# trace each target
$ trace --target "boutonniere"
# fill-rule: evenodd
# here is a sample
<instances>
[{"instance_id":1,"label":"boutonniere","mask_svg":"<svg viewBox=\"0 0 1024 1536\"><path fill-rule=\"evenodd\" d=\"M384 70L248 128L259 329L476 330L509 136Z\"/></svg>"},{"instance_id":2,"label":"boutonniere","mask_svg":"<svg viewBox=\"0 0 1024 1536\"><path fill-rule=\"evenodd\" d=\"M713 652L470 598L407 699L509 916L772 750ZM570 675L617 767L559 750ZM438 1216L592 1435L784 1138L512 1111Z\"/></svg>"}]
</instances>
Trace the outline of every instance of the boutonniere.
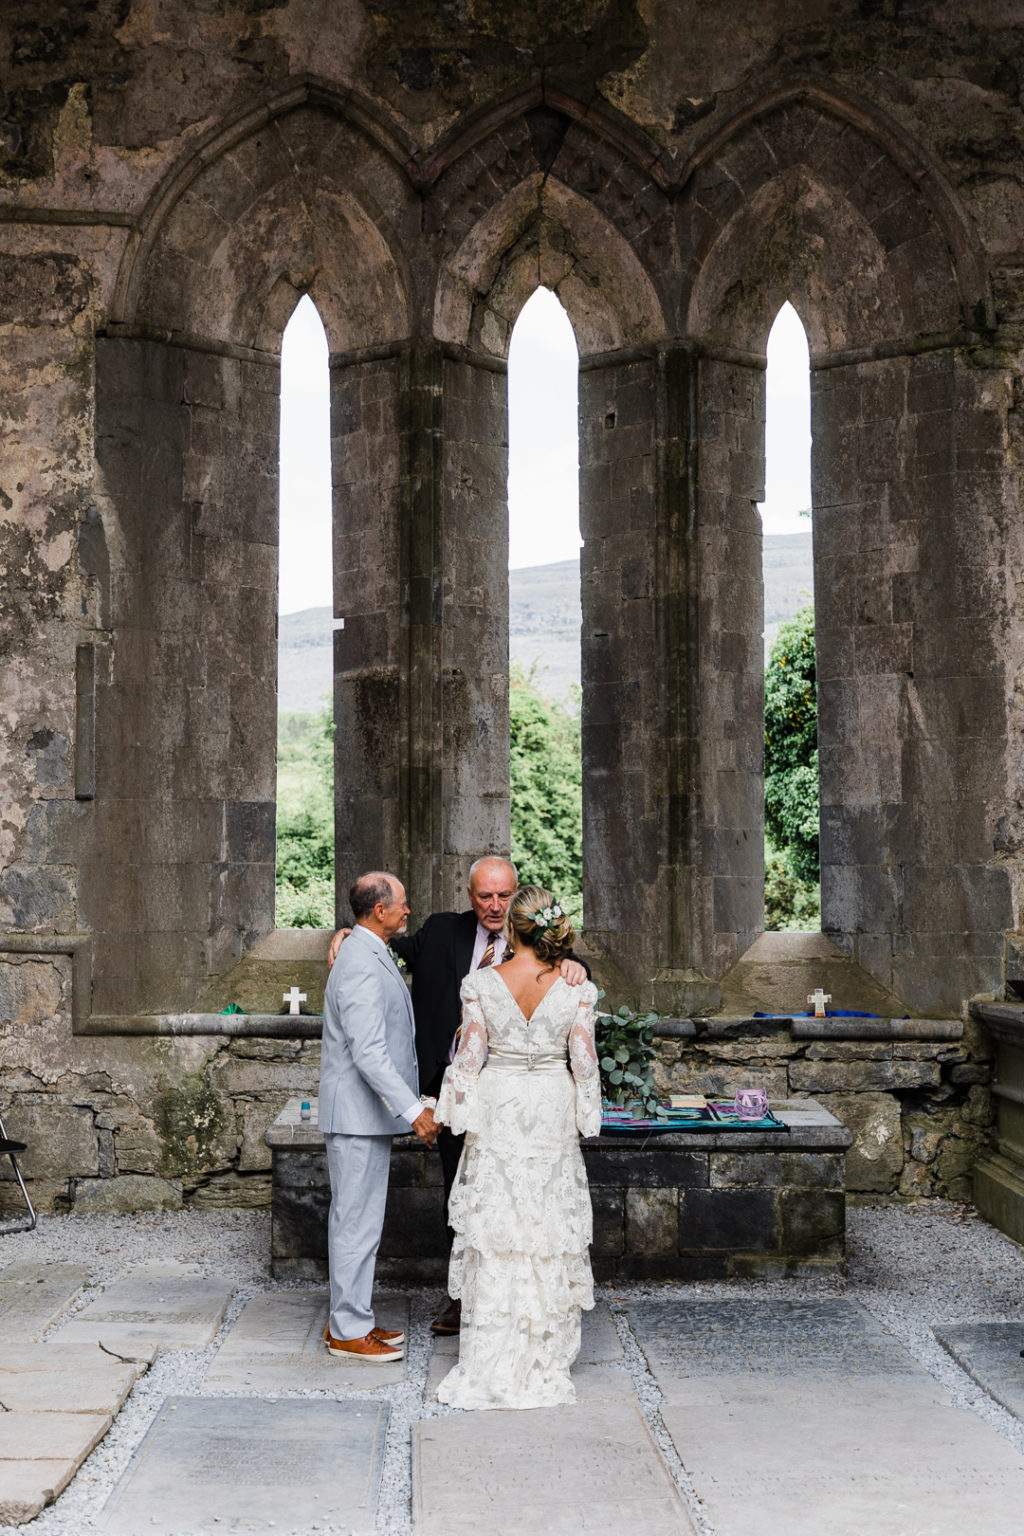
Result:
<instances>
[{"instance_id":1,"label":"boutonniere","mask_svg":"<svg viewBox=\"0 0 1024 1536\"><path fill-rule=\"evenodd\" d=\"M398 969L403 973L406 969L406 962L388 945L388 953Z\"/></svg>"}]
</instances>

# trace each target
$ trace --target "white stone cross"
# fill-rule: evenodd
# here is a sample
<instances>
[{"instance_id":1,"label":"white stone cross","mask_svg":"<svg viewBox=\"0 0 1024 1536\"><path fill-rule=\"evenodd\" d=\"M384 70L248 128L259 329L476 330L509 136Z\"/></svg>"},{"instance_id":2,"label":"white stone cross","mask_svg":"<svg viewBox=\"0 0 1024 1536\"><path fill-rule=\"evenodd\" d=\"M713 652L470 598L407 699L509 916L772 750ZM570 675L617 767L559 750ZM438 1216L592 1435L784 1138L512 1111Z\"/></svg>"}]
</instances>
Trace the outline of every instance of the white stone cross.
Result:
<instances>
[{"instance_id":1,"label":"white stone cross","mask_svg":"<svg viewBox=\"0 0 1024 1536\"><path fill-rule=\"evenodd\" d=\"M299 987L294 984L287 993L283 994L282 1001L289 1003L289 1014L296 1015L300 1014L300 1003L307 1000L307 994L300 992Z\"/></svg>"},{"instance_id":2,"label":"white stone cross","mask_svg":"<svg viewBox=\"0 0 1024 1536\"><path fill-rule=\"evenodd\" d=\"M825 1005L833 1000L831 994L825 994L820 986L813 993L808 995L807 1000L808 1004L813 1004L814 1008L814 1016L817 1018L825 1017L826 1010Z\"/></svg>"}]
</instances>

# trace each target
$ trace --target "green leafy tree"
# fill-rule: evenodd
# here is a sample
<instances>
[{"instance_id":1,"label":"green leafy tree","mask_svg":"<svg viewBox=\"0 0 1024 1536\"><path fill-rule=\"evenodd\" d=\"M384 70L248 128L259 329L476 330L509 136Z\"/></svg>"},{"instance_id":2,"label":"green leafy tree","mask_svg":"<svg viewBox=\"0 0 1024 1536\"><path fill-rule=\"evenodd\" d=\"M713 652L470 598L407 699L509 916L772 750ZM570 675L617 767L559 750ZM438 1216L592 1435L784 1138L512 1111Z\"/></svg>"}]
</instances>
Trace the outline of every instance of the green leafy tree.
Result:
<instances>
[{"instance_id":1,"label":"green leafy tree","mask_svg":"<svg viewBox=\"0 0 1024 1536\"><path fill-rule=\"evenodd\" d=\"M281 927L333 928L335 915L334 886L333 722L329 707L317 715L283 715L279 723L278 770L276 923Z\"/></svg>"},{"instance_id":2,"label":"green leafy tree","mask_svg":"<svg viewBox=\"0 0 1024 1536\"><path fill-rule=\"evenodd\" d=\"M552 891L575 921L582 918L582 787L579 704L574 708L544 698L537 683L535 667L526 672L519 663L514 663L510 675L511 854L523 884L533 883Z\"/></svg>"},{"instance_id":3,"label":"green leafy tree","mask_svg":"<svg viewBox=\"0 0 1024 1536\"><path fill-rule=\"evenodd\" d=\"M816 680L813 606L807 605L782 627L771 649L765 677L765 759L764 770L766 827L771 846L766 851L766 927L815 926L820 919L816 888L819 877L819 817Z\"/></svg>"}]
</instances>

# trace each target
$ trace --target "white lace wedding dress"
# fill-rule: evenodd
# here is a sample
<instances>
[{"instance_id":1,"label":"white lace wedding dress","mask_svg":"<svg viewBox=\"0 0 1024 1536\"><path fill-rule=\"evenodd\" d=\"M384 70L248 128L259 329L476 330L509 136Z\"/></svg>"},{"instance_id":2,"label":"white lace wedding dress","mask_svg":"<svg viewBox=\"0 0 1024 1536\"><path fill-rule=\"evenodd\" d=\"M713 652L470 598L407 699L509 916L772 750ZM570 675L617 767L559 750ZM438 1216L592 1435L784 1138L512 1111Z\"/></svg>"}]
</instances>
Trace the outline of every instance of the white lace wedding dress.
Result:
<instances>
[{"instance_id":1,"label":"white lace wedding dress","mask_svg":"<svg viewBox=\"0 0 1024 1536\"><path fill-rule=\"evenodd\" d=\"M592 1210L578 1135L598 1135L601 1121L600 1079L594 1040L595 987L588 981L574 988L556 979L528 1022L496 968L473 972L462 984L463 1022L459 1051L446 1073L435 1115L467 1138L448 1211L455 1234L447 1288L462 1301L459 1362L438 1387L438 1400L463 1408L532 1408L575 1401L569 1369L579 1350L581 1309L595 1305L588 1248L592 1237Z\"/></svg>"}]
</instances>

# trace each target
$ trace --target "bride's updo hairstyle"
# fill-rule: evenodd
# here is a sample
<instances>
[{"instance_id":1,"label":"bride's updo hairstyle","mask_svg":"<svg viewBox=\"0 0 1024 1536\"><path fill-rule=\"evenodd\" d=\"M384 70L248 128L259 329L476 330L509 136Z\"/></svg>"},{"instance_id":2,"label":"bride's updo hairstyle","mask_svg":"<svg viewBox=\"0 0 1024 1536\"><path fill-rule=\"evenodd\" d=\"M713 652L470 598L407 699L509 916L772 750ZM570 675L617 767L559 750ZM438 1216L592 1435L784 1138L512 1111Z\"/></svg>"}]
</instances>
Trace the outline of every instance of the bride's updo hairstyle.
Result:
<instances>
[{"instance_id":1,"label":"bride's updo hairstyle","mask_svg":"<svg viewBox=\"0 0 1024 1536\"><path fill-rule=\"evenodd\" d=\"M506 921L508 930L514 949L519 950L525 945L532 949L540 961L550 969L558 964L573 944L575 933L570 919L563 913L550 893L534 885L519 887L509 906Z\"/></svg>"}]
</instances>

